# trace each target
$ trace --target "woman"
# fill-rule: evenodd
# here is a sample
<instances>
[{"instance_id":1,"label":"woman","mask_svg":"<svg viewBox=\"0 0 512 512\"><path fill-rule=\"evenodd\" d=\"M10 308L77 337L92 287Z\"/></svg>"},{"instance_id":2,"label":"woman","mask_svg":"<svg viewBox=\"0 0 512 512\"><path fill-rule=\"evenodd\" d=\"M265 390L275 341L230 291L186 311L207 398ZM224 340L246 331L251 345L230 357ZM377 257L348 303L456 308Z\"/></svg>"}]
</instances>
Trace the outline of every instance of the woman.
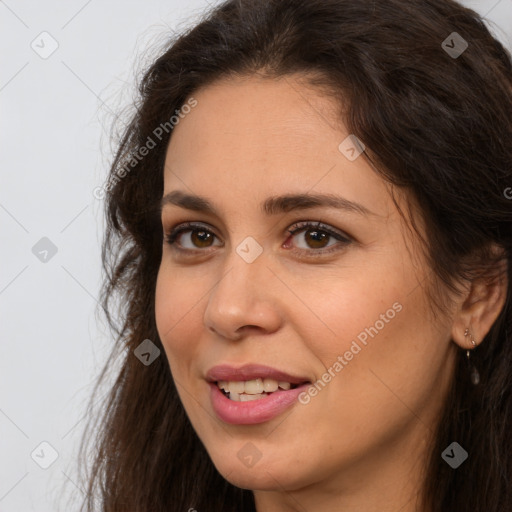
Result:
<instances>
[{"instance_id":1,"label":"woman","mask_svg":"<svg viewBox=\"0 0 512 512\"><path fill-rule=\"evenodd\" d=\"M116 349L124 360L101 422L86 510L96 510L92 497L99 486L103 511L305 511L500 512L512 509L512 454L509 436L512 424L510 260L512 247L512 145L512 66L510 56L474 12L447 0L391 0L384 2L341 0L226 1L190 31L178 37L148 70L140 86L140 104L116 154L106 192L108 226L103 255L107 275L103 293L104 308L112 313L114 296L121 300L123 317Z\"/></svg>"}]
</instances>

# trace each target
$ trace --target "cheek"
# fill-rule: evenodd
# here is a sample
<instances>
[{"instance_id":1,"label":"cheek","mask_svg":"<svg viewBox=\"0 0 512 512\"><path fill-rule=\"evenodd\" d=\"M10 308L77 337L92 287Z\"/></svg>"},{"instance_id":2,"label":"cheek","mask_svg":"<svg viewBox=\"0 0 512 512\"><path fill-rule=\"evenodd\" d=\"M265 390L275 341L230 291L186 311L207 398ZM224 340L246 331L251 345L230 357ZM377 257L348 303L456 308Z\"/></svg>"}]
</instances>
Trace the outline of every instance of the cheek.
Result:
<instances>
[{"instance_id":1,"label":"cheek","mask_svg":"<svg viewBox=\"0 0 512 512\"><path fill-rule=\"evenodd\" d=\"M324 304L324 320L338 335L333 344L326 344L317 338L311 338L312 350L323 363L324 369L308 406L313 408L310 418L325 417L326 432L343 424L350 439L378 439L399 431L415 416L410 411L420 411L425 408L435 407L435 403L430 403L442 381L443 358L446 354L446 341L433 326L422 287L411 293L410 286L394 286L390 283L372 294L364 293L364 288L357 287L348 289L330 305ZM429 411L424 419L428 421Z\"/></svg>"},{"instance_id":2,"label":"cheek","mask_svg":"<svg viewBox=\"0 0 512 512\"><path fill-rule=\"evenodd\" d=\"M404 283L400 273L386 272L379 273L375 268L363 272L356 268L351 268L337 273L313 276L303 276L300 281L291 282L290 286L300 298L300 302L295 299L296 306L292 314L298 331L303 339L326 368L335 363L337 357L352 349L354 353L370 345L371 341L383 338L386 332L390 332L397 319L404 316L403 311L406 294L409 289ZM355 357L353 353L346 356L351 359ZM359 349L352 342L357 342Z\"/></svg>"},{"instance_id":3,"label":"cheek","mask_svg":"<svg viewBox=\"0 0 512 512\"><path fill-rule=\"evenodd\" d=\"M403 418L402 412L410 413L401 400L413 407L424 402L443 365L446 343L432 320L424 290L421 286L414 288L415 277L406 274L403 268L380 273L376 268L355 276L315 282L314 293L308 279L304 280L299 292L304 303L311 307L295 313L296 327L308 345L308 350L318 362L316 377L320 381L311 398L311 407L319 407L311 417L322 414L328 404L332 414L339 414L340 424L354 424L355 417L373 426L376 418L382 416L382 421L386 421L393 410L398 418ZM368 406L360 409L363 402Z\"/></svg>"},{"instance_id":4,"label":"cheek","mask_svg":"<svg viewBox=\"0 0 512 512\"><path fill-rule=\"evenodd\" d=\"M171 270L162 265L157 278L155 296L155 318L158 332L168 358L173 373L178 370L176 362L184 363L191 360L194 356L197 350L193 340L200 340L199 332L202 324L197 318L201 307L202 301L206 299L204 281L196 283L189 277L185 280L176 269Z\"/></svg>"}]
</instances>

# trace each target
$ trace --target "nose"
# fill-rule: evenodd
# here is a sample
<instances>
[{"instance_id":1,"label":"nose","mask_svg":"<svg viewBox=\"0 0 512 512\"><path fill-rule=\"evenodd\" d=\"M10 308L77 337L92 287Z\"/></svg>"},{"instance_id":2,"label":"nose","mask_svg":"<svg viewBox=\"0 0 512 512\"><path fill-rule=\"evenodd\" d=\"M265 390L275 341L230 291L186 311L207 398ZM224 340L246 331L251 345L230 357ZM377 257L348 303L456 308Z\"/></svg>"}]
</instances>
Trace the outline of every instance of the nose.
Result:
<instances>
[{"instance_id":1,"label":"nose","mask_svg":"<svg viewBox=\"0 0 512 512\"><path fill-rule=\"evenodd\" d=\"M268 267L264 252L253 262L247 263L234 251L227 262L223 274L216 285L212 288L204 315L204 324L207 329L226 339L238 341L248 334L260 333L267 334L274 332L280 328L282 315L280 314L275 289L278 282L272 271Z\"/></svg>"}]
</instances>

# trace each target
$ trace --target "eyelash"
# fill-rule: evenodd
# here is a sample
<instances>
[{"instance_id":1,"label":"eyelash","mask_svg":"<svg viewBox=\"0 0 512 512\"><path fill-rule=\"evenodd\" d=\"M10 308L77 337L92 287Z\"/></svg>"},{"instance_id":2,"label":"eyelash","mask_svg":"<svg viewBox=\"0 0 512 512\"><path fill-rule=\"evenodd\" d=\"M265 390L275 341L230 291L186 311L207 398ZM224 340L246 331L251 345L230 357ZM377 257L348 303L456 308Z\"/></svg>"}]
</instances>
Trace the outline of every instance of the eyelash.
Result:
<instances>
[{"instance_id":1,"label":"eyelash","mask_svg":"<svg viewBox=\"0 0 512 512\"><path fill-rule=\"evenodd\" d=\"M310 249L310 251L303 249L293 249L290 251L300 253L309 252L312 257L318 257L341 250L345 246L350 244L353 240L347 235L337 231L319 222L304 221L296 224L293 229L286 230L292 237L296 234L302 231L315 230L321 233L325 233L339 241L342 247L339 247L340 244L335 244L327 249ZM212 234L217 237L211 230L207 229L204 225L190 222L179 225L172 229L170 233L165 235L166 242L176 250L184 253L197 252L206 252L208 249L198 249L195 251L191 249L184 249L177 246L176 240L180 234L188 231L201 230Z\"/></svg>"}]
</instances>

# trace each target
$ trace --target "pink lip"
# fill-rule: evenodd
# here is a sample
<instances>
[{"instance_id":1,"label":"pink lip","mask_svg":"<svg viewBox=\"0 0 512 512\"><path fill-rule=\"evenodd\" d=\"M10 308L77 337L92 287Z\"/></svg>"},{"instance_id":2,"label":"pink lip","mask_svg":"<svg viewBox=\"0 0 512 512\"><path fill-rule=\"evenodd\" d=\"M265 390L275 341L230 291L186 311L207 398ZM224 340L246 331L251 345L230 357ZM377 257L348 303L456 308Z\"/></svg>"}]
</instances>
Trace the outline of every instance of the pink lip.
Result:
<instances>
[{"instance_id":1,"label":"pink lip","mask_svg":"<svg viewBox=\"0 0 512 512\"><path fill-rule=\"evenodd\" d=\"M238 368L228 365L220 365L212 367L206 374L206 378L209 382L226 381L242 381L251 380L259 378L270 378L280 382L288 382L292 384L301 384L308 381L308 377L293 376L286 373L267 366L255 364L247 364Z\"/></svg>"},{"instance_id":2,"label":"pink lip","mask_svg":"<svg viewBox=\"0 0 512 512\"><path fill-rule=\"evenodd\" d=\"M208 371L206 377L209 382L212 407L219 418L226 423L243 425L263 423L276 417L293 404L301 392L311 384L307 378L293 376L281 371L266 366L251 364L237 368L227 365L215 366ZM288 382L294 384L303 384L293 389L287 390L279 390L263 398L246 402L238 402L231 400L225 396L215 383L219 381L231 381L252 380L258 378L271 378L279 382Z\"/></svg>"},{"instance_id":3,"label":"pink lip","mask_svg":"<svg viewBox=\"0 0 512 512\"><path fill-rule=\"evenodd\" d=\"M289 390L279 390L263 398L246 402L238 402L231 400L224 395L215 383L209 383L211 390L210 395L212 406L218 417L226 423L243 425L263 423L272 419L280 414L295 402L299 394L307 388L310 384L305 384Z\"/></svg>"}]
</instances>

